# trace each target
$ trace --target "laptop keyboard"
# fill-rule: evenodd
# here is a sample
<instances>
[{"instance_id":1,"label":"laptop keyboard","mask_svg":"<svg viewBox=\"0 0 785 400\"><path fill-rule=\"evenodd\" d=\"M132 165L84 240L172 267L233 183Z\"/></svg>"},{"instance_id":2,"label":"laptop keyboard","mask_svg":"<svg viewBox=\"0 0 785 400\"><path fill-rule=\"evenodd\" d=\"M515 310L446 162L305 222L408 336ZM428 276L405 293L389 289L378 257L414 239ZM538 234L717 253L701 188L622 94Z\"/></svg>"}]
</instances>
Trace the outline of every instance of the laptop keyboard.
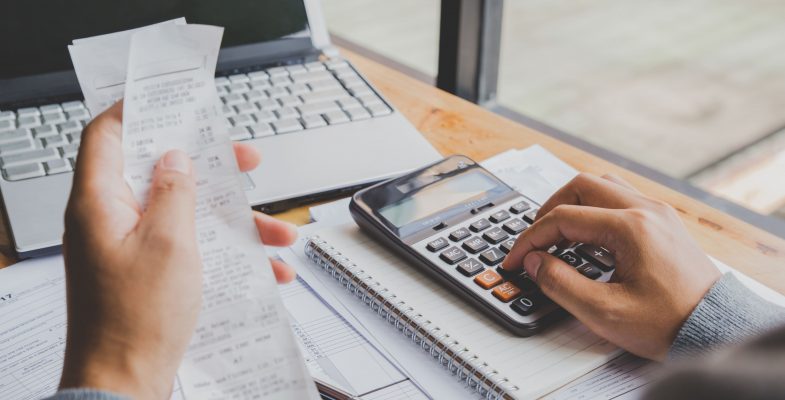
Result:
<instances>
[{"instance_id":1,"label":"laptop keyboard","mask_svg":"<svg viewBox=\"0 0 785 400\"><path fill-rule=\"evenodd\" d=\"M231 139L238 141L294 132L388 115L393 112L346 60L331 60L324 62L312 62L272 68L245 74L216 77L215 83ZM19 109L15 111L0 111L0 168L4 179L14 181L70 172L74 167L83 128L91 119L91 115L80 100L66 103Z\"/></svg>"}]
</instances>

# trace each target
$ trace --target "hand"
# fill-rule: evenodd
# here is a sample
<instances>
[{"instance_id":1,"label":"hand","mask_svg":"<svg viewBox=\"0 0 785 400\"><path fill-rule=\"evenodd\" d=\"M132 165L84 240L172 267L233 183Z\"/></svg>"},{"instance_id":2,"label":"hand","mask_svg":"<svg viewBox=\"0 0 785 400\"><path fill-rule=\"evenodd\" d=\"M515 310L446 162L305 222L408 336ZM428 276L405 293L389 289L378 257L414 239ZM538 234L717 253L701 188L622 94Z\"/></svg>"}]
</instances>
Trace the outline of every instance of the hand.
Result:
<instances>
[{"instance_id":1,"label":"hand","mask_svg":"<svg viewBox=\"0 0 785 400\"><path fill-rule=\"evenodd\" d=\"M85 128L77 163L73 186L65 217L64 251L67 285L68 323L66 353L60 388L90 387L148 399L169 397L178 365L190 339L200 311L202 272L195 231L195 184L190 158L181 151L170 151L157 163L146 211L137 203L123 177L122 130L122 104L118 103L95 119ZM265 244L282 246L291 245L297 233L292 226L260 213L253 213L256 225ZM252 147L235 144L235 151L240 169L246 172L259 164L259 155ZM272 261L273 270L279 282L289 282L295 275L292 269L280 262Z\"/></svg>"},{"instance_id":2,"label":"hand","mask_svg":"<svg viewBox=\"0 0 785 400\"><path fill-rule=\"evenodd\" d=\"M709 289L720 277L719 271L690 236L674 209L663 202L646 197L619 178L611 176L601 178L583 174L571 181L542 206L533 225L521 234L502 266L508 270L524 268L545 294L602 337L639 356L657 360L664 359L679 329ZM544 251L562 241L587 243L602 246L615 256L616 268L609 284L590 280L565 263Z\"/></svg>"}]
</instances>

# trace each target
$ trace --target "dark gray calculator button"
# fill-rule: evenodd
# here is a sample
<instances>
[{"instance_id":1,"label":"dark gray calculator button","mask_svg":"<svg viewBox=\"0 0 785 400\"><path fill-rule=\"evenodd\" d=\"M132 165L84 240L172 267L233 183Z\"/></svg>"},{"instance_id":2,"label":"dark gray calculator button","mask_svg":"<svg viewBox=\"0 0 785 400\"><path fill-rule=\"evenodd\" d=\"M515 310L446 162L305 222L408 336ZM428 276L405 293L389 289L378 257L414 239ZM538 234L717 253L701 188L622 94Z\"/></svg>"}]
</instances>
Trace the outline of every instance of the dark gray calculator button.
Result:
<instances>
[{"instance_id":1,"label":"dark gray calculator button","mask_svg":"<svg viewBox=\"0 0 785 400\"><path fill-rule=\"evenodd\" d=\"M505 254L500 250L496 248L492 248L480 254L480 260L486 264L490 266L494 266L500 263L505 258Z\"/></svg>"},{"instance_id":2,"label":"dark gray calculator button","mask_svg":"<svg viewBox=\"0 0 785 400\"><path fill-rule=\"evenodd\" d=\"M588 278L594 280L600 277L602 273L599 268L595 267L589 263L585 263L577 268L577 271Z\"/></svg>"},{"instance_id":3,"label":"dark gray calculator button","mask_svg":"<svg viewBox=\"0 0 785 400\"><path fill-rule=\"evenodd\" d=\"M599 268L606 272L612 270L615 264L614 259L609 252L601 247L585 244L581 244L576 249L577 253Z\"/></svg>"},{"instance_id":4,"label":"dark gray calculator button","mask_svg":"<svg viewBox=\"0 0 785 400\"><path fill-rule=\"evenodd\" d=\"M462 240L470 235L470 233L468 229L464 228L460 228L450 233L449 238L450 240L454 241L458 241Z\"/></svg>"},{"instance_id":5,"label":"dark gray calculator button","mask_svg":"<svg viewBox=\"0 0 785 400\"><path fill-rule=\"evenodd\" d=\"M530 209L531 208L529 204L525 201L521 201L511 206L509 210L513 213L515 214L519 214L524 212Z\"/></svg>"},{"instance_id":6,"label":"dark gray calculator button","mask_svg":"<svg viewBox=\"0 0 785 400\"><path fill-rule=\"evenodd\" d=\"M538 210L539 209L533 209L523 214L523 218L526 222L531 223L529 224L534 223Z\"/></svg>"},{"instance_id":7,"label":"dark gray calculator button","mask_svg":"<svg viewBox=\"0 0 785 400\"><path fill-rule=\"evenodd\" d=\"M491 225L490 221L486 219L482 219L475 222L470 225L470 229L475 232L479 232L490 227Z\"/></svg>"},{"instance_id":8,"label":"dark gray calculator button","mask_svg":"<svg viewBox=\"0 0 785 400\"><path fill-rule=\"evenodd\" d=\"M574 253L570 251L568 251L563 254L559 256L558 257L565 262L570 265L574 267L579 267L582 263L583 265L583 260L578 256Z\"/></svg>"},{"instance_id":9,"label":"dark gray calculator button","mask_svg":"<svg viewBox=\"0 0 785 400\"><path fill-rule=\"evenodd\" d=\"M513 235L518 234L527 228L528 224L517 218L504 223L502 227L504 230Z\"/></svg>"},{"instance_id":10,"label":"dark gray calculator button","mask_svg":"<svg viewBox=\"0 0 785 400\"><path fill-rule=\"evenodd\" d=\"M482 239L483 238L477 237L472 237L464 242L462 247L473 254L475 254L487 248L489 244Z\"/></svg>"},{"instance_id":11,"label":"dark gray calculator button","mask_svg":"<svg viewBox=\"0 0 785 400\"><path fill-rule=\"evenodd\" d=\"M427 249L432 252L435 252L444 248L448 246L448 244L449 244L447 240L443 238L439 238L430 242L426 245L426 249Z\"/></svg>"},{"instance_id":12,"label":"dark gray calculator button","mask_svg":"<svg viewBox=\"0 0 785 400\"><path fill-rule=\"evenodd\" d=\"M531 314L535 311L536 305L535 301L528 297L521 297L511 302L511 308L516 312L521 315L526 316Z\"/></svg>"},{"instance_id":13,"label":"dark gray calculator button","mask_svg":"<svg viewBox=\"0 0 785 400\"><path fill-rule=\"evenodd\" d=\"M483 234L483 238L492 244L496 244L501 242L509 237L501 228L496 227L488 231Z\"/></svg>"},{"instance_id":14,"label":"dark gray calculator button","mask_svg":"<svg viewBox=\"0 0 785 400\"><path fill-rule=\"evenodd\" d=\"M468 277L474 276L485 269L485 267L475 259L470 258L459 263L456 268L460 273Z\"/></svg>"},{"instance_id":15,"label":"dark gray calculator button","mask_svg":"<svg viewBox=\"0 0 785 400\"><path fill-rule=\"evenodd\" d=\"M524 275L520 275L511 281L521 290L524 295L530 295L539 292L539 287L529 278L527 274L522 274Z\"/></svg>"},{"instance_id":16,"label":"dark gray calculator button","mask_svg":"<svg viewBox=\"0 0 785 400\"><path fill-rule=\"evenodd\" d=\"M500 249L505 253L509 253L514 245L516 240L514 238L506 240L500 245Z\"/></svg>"},{"instance_id":17,"label":"dark gray calculator button","mask_svg":"<svg viewBox=\"0 0 785 400\"><path fill-rule=\"evenodd\" d=\"M440 254L440 258L444 261L450 264L454 264L466 258L466 253L457 247L453 246Z\"/></svg>"},{"instance_id":18,"label":"dark gray calculator button","mask_svg":"<svg viewBox=\"0 0 785 400\"><path fill-rule=\"evenodd\" d=\"M492 223L498 223L510 218L510 214L506 211L502 210L492 214L489 218Z\"/></svg>"},{"instance_id":19,"label":"dark gray calculator button","mask_svg":"<svg viewBox=\"0 0 785 400\"><path fill-rule=\"evenodd\" d=\"M514 283L514 280L518 278L523 272L522 270L509 271L500 266L496 266L496 272L502 277L504 281L509 281Z\"/></svg>"}]
</instances>

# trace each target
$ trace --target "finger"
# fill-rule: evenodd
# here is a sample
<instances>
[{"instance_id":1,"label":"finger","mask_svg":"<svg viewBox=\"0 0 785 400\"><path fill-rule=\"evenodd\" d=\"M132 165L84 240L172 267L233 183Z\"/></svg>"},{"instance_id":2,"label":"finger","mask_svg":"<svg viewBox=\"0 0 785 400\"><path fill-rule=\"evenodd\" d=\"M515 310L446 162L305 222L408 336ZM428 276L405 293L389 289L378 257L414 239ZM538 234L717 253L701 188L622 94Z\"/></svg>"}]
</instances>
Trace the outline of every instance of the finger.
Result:
<instances>
[{"instance_id":1,"label":"finger","mask_svg":"<svg viewBox=\"0 0 785 400\"><path fill-rule=\"evenodd\" d=\"M254 146L242 143L233 143L234 151L240 171L245 172L251 171L259 165L261 158L258 150Z\"/></svg>"},{"instance_id":2,"label":"finger","mask_svg":"<svg viewBox=\"0 0 785 400\"><path fill-rule=\"evenodd\" d=\"M123 103L120 101L93 119L83 131L80 147L78 152L73 186L76 192L92 197L109 191L115 186L125 184L123 177L122 128L122 111Z\"/></svg>"},{"instance_id":3,"label":"finger","mask_svg":"<svg viewBox=\"0 0 785 400\"><path fill-rule=\"evenodd\" d=\"M596 308L608 301L613 301L609 298L613 295L610 284L598 282L587 278L582 275L573 267L554 256L542 251L536 251L528 254L524 261L525 268L528 274L544 294L571 313L577 318L583 320L592 316L596 316Z\"/></svg>"},{"instance_id":4,"label":"finger","mask_svg":"<svg viewBox=\"0 0 785 400\"><path fill-rule=\"evenodd\" d=\"M278 283L283 284L288 283L294 280L297 275L295 270L290 266L281 260L271 259L270 261L275 276Z\"/></svg>"},{"instance_id":5,"label":"finger","mask_svg":"<svg viewBox=\"0 0 785 400\"><path fill-rule=\"evenodd\" d=\"M293 244L297 237L297 231L295 226L289 223L277 219L262 213L254 211L254 221L258 230L263 243L267 245L276 246L289 246Z\"/></svg>"},{"instance_id":6,"label":"finger","mask_svg":"<svg viewBox=\"0 0 785 400\"><path fill-rule=\"evenodd\" d=\"M173 150L166 153L158 162L154 170L146 209L143 214L140 226L147 232L167 233L176 230L180 232L195 232L195 182L190 158L186 153L180 150Z\"/></svg>"},{"instance_id":7,"label":"finger","mask_svg":"<svg viewBox=\"0 0 785 400\"><path fill-rule=\"evenodd\" d=\"M609 181L590 174L579 174L563 187L554 194L540 209L536 218L541 218L557 206L562 204L573 205L582 205L605 208L618 209L629 208L643 203L641 196L628 190L624 190L616 184Z\"/></svg>"},{"instance_id":8,"label":"finger","mask_svg":"<svg viewBox=\"0 0 785 400\"><path fill-rule=\"evenodd\" d=\"M607 173L602 176L603 179L613 182L632 191L636 193L641 193L633 185L628 182L618 175L611 173Z\"/></svg>"},{"instance_id":9,"label":"finger","mask_svg":"<svg viewBox=\"0 0 785 400\"><path fill-rule=\"evenodd\" d=\"M536 250L545 250L563 240L598 245L610 249L618 248L616 241L622 240L626 236L622 231L623 227L620 217L615 210L591 207L570 205L561 205L537 221L519 236L510 252L502 263L503 268L510 270L521 269L524 257L529 253Z\"/></svg>"}]
</instances>

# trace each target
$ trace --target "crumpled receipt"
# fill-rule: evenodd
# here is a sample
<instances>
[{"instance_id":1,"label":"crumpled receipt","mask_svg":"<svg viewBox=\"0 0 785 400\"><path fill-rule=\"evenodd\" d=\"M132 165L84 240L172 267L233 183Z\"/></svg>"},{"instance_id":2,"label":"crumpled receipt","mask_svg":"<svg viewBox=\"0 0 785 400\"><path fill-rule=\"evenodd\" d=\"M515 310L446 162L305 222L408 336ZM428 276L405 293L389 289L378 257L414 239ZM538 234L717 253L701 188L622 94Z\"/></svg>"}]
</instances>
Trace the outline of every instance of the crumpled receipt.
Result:
<instances>
[{"instance_id":1,"label":"crumpled receipt","mask_svg":"<svg viewBox=\"0 0 785 400\"><path fill-rule=\"evenodd\" d=\"M231 141L219 109L219 99L213 82L223 28L203 25L187 25L180 19L139 29L107 35L95 40L75 40L71 53L87 103L97 108L89 110L96 115L105 109L118 94L117 85L124 85L123 144L126 179L139 203L145 205L154 165L170 149L180 149L189 154L193 162L197 188L196 222L198 243L203 265L203 304L196 329L178 372L179 383L185 398L202 399L318 399L317 393L290 327L265 250L260 241L240 179ZM91 49L121 54L127 49L126 79L118 79L118 60L91 56ZM112 79L95 75L94 71L108 71Z\"/></svg>"}]
</instances>

